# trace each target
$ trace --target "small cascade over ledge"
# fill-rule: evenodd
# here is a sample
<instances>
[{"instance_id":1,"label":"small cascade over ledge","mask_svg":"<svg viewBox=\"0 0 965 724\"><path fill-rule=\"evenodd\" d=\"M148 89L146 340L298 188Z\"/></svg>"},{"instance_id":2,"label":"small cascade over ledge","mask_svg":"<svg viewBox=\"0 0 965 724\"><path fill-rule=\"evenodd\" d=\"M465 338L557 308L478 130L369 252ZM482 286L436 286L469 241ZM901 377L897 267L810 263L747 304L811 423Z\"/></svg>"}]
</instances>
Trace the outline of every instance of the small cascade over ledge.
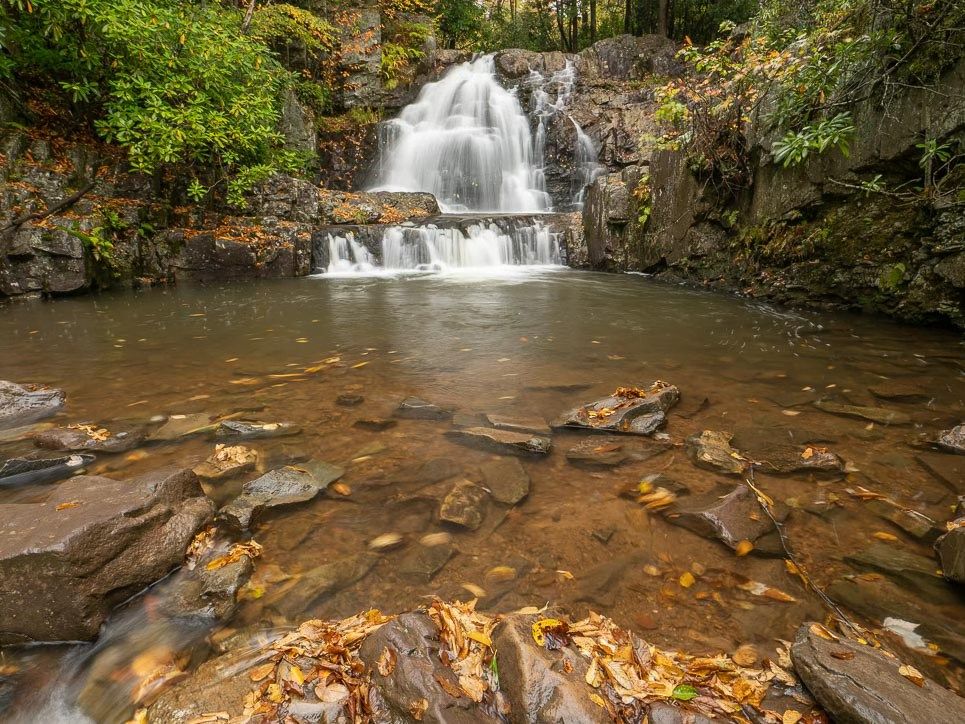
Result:
<instances>
[{"instance_id":1,"label":"small cascade over ledge","mask_svg":"<svg viewBox=\"0 0 965 724\"><path fill-rule=\"evenodd\" d=\"M447 272L463 270L495 272L508 267L561 267L560 236L555 215L466 215L446 214L428 220L421 224L331 227L315 239L315 273L335 275L359 275L388 273Z\"/></svg>"}]
</instances>

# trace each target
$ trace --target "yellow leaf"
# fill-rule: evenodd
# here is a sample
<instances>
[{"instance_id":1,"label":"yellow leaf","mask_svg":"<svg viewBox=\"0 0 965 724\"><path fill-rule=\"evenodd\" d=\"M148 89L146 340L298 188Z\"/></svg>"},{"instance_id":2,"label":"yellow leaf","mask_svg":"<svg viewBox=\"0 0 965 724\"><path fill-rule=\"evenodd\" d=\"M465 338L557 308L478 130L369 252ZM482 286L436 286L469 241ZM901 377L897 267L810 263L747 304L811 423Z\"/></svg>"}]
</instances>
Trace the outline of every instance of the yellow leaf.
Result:
<instances>
[{"instance_id":1,"label":"yellow leaf","mask_svg":"<svg viewBox=\"0 0 965 724\"><path fill-rule=\"evenodd\" d=\"M872 535L876 539L884 541L893 542L898 540L897 536L883 531L875 531Z\"/></svg>"},{"instance_id":2,"label":"yellow leaf","mask_svg":"<svg viewBox=\"0 0 965 724\"><path fill-rule=\"evenodd\" d=\"M737 556L744 556L750 553L754 548L754 544L750 541L745 539L738 542L735 548L735 552Z\"/></svg>"},{"instance_id":3,"label":"yellow leaf","mask_svg":"<svg viewBox=\"0 0 965 724\"><path fill-rule=\"evenodd\" d=\"M347 484L339 482L332 485L331 489L338 494L343 496L347 496L351 495L351 488Z\"/></svg>"},{"instance_id":4,"label":"yellow leaf","mask_svg":"<svg viewBox=\"0 0 965 724\"><path fill-rule=\"evenodd\" d=\"M559 620L550 618L548 619L542 619L533 623L532 626L532 636L537 645L542 646L545 644L545 640L544 629L557 627L563 623Z\"/></svg>"},{"instance_id":5,"label":"yellow leaf","mask_svg":"<svg viewBox=\"0 0 965 724\"><path fill-rule=\"evenodd\" d=\"M357 369L365 366L370 362L366 361L364 361L358 363L354 365L352 365L352 369Z\"/></svg>"},{"instance_id":6,"label":"yellow leaf","mask_svg":"<svg viewBox=\"0 0 965 724\"><path fill-rule=\"evenodd\" d=\"M75 508L81 506L81 501L77 500L66 502L57 505L56 510L58 511Z\"/></svg>"},{"instance_id":7,"label":"yellow leaf","mask_svg":"<svg viewBox=\"0 0 965 724\"><path fill-rule=\"evenodd\" d=\"M487 635L481 632L475 631L469 631L465 633L467 637L480 643L488 647L492 647L492 642L491 638Z\"/></svg>"},{"instance_id":8,"label":"yellow leaf","mask_svg":"<svg viewBox=\"0 0 965 724\"><path fill-rule=\"evenodd\" d=\"M691 587L695 582L695 578L691 572L687 571L681 575L679 579L679 583L682 587L687 588Z\"/></svg>"},{"instance_id":9,"label":"yellow leaf","mask_svg":"<svg viewBox=\"0 0 965 724\"><path fill-rule=\"evenodd\" d=\"M817 636L826 640L833 641L838 640L838 637L821 624L817 623L813 623L810 627L810 632Z\"/></svg>"},{"instance_id":10,"label":"yellow leaf","mask_svg":"<svg viewBox=\"0 0 965 724\"><path fill-rule=\"evenodd\" d=\"M249 679L255 682L263 680L273 673L275 669L275 662L270 662L254 668L249 672Z\"/></svg>"},{"instance_id":11,"label":"yellow leaf","mask_svg":"<svg viewBox=\"0 0 965 724\"><path fill-rule=\"evenodd\" d=\"M795 724L803 717L798 711L789 709L785 711L782 717L782 724Z\"/></svg>"},{"instance_id":12,"label":"yellow leaf","mask_svg":"<svg viewBox=\"0 0 965 724\"><path fill-rule=\"evenodd\" d=\"M899 667L899 673L917 686L923 688L925 683L923 675L915 668L909 665L903 665Z\"/></svg>"},{"instance_id":13,"label":"yellow leaf","mask_svg":"<svg viewBox=\"0 0 965 724\"><path fill-rule=\"evenodd\" d=\"M597 694L593 693L588 697L596 704L602 708L606 708L605 701Z\"/></svg>"}]
</instances>

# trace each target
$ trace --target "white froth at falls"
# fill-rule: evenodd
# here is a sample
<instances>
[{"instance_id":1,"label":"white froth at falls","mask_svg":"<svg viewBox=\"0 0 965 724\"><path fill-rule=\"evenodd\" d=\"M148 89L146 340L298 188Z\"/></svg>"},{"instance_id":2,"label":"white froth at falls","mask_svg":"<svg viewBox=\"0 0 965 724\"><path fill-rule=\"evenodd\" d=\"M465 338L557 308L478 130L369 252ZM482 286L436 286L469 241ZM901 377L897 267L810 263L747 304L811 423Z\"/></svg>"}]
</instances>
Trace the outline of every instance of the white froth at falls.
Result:
<instances>
[{"instance_id":1,"label":"white froth at falls","mask_svg":"<svg viewBox=\"0 0 965 724\"><path fill-rule=\"evenodd\" d=\"M379 190L426 191L434 194L445 212L477 211L511 213L544 211L550 208L551 202L537 170L529 121L515 95L501 86L496 79L492 56L486 56L454 67L440 80L423 87L416 101L405 108L399 117L383 124L383 162Z\"/></svg>"}]
</instances>

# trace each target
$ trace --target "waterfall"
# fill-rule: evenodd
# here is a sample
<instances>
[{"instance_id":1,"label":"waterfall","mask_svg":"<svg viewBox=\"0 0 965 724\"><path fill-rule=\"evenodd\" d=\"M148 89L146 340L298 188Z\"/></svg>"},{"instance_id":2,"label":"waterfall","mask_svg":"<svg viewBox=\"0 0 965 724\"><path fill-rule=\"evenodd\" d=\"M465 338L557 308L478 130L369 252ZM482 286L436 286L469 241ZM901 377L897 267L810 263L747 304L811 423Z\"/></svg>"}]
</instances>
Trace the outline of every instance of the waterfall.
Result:
<instances>
[{"instance_id":1,"label":"waterfall","mask_svg":"<svg viewBox=\"0 0 965 724\"><path fill-rule=\"evenodd\" d=\"M575 120L571 119L575 128L576 138L574 164L574 172L571 182L571 193L575 210L581 211L584 205L586 192L590 184L600 175L604 172L604 167L599 163L597 152L592 140Z\"/></svg>"},{"instance_id":2,"label":"waterfall","mask_svg":"<svg viewBox=\"0 0 965 724\"><path fill-rule=\"evenodd\" d=\"M344 236L327 234L329 264L326 270L330 273L365 272L373 270L376 265L376 261L370 252L361 244L356 241L353 232L349 231Z\"/></svg>"},{"instance_id":3,"label":"waterfall","mask_svg":"<svg viewBox=\"0 0 965 724\"><path fill-rule=\"evenodd\" d=\"M345 237L328 234L326 243L328 263L317 270L343 275L394 272L454 271L462 269L493 270L510 266L559 266L562 262L559 247L559 233L534 217L505 217L471 219L439 217L439 223L429 223L423 226L389 226L383 231L379 247L381 265L377 256L356 241L350 231Z\"/></svg>"},{"instance_id":4,"label":"waterfall","mask_svg":"<svg viewBox=\"0 0 965 724\"><path fill-rule=\"evenodd\" d=\"M398 118L383 124L382 136L383 159L379 190L432 192L445 212L478 211L512 213L545 211L552 205L537 168L529 122L514 94L500 86L496 78L492 56L485 56L454 67L440 80L423 87L416 101L405 108Z\"/></svg>"}]
</instances>

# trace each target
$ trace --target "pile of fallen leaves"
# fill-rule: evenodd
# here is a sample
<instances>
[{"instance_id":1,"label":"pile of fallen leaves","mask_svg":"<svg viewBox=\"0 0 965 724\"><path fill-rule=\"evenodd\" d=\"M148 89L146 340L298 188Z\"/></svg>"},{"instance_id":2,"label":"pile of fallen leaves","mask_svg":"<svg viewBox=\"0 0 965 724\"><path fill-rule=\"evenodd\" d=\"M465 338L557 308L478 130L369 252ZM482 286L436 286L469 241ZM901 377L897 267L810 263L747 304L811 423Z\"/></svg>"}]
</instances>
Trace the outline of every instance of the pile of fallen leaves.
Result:
<instances>
[{"instance_id":1,"label":"pile of fallen leaves","mask_svg":"<svg viewBox=\"0 0 965 724\"><path fill-rule=\"evenodd\" d=\"M456 674L460 691L449 691L454 696L465 695L474 702L492 704L494 699L486 694L498 692L498 678L493 666L494 654L491 635L499 620L475 611L476 599L465 603L457 602L450 604L437 599L429 607L427 613L439 630L439 637L442 644L440 659ZM445 689L446 684L440 680Z\"/></svg>"},{"instance_id":2,"label":"pile of fallen leaves","mask_svg":"<svg viewBox=\"0 0 965 724\"><path fill-rule=\"evenodd\" d=\"M670 384L660 380L656 380L645 388L633 386L622 386L615 389L610 398L615 400L615 404L611 406L589 406L581 408L580 414L591 420L603 420L613 415L619 410L633 405L637 399L645 399L671 386Z\"/></svg>"},{"instance_id":3,"label":"pile of fallen leaves","mask_svg":"<svg viewBox=\"0 0 965 724\"><path fill-rule=\"evenodd\" d=\"M374 609L340 621L309 620L265 649L269 660L249 670L249 678L258 685L245 697L244 716L263 715L272 721L285 719L280 714L282 708L296 697L303 700L310 691L319 701L347 709L353 721L367 721L371 719L368 670L357 654L364 639L391 619Z\"/></svg>"},{"instance_id":4,"label":"pile of fallen leaves","mask_svg":"<svg viewBox=\"0 0 965 724\"><path fill-rule=\"evenodd\" d=\"M569 625L559 619L545 619L533 625L534 640L539 644L557 648L571 644L589 663L583 679L595 690L589 697L618 721L642 721L650 703L672 701L685 703L684 708L701 713L709 717L748 722L752 709L757 722L796 722L807 720L796 710L776 712L763 709L762 703L772 681L793 689L798 682L788 669L790 662L785 653L783 665L765 659L760 669L747 666L756 660L756 656L746 659L736 653L732 656L699 657L661 649L648 644L630 632L617 626L608 618L591 612L588 618ZM801 701L809 707L811 701Z\"/></svg>"}]
</instances>

